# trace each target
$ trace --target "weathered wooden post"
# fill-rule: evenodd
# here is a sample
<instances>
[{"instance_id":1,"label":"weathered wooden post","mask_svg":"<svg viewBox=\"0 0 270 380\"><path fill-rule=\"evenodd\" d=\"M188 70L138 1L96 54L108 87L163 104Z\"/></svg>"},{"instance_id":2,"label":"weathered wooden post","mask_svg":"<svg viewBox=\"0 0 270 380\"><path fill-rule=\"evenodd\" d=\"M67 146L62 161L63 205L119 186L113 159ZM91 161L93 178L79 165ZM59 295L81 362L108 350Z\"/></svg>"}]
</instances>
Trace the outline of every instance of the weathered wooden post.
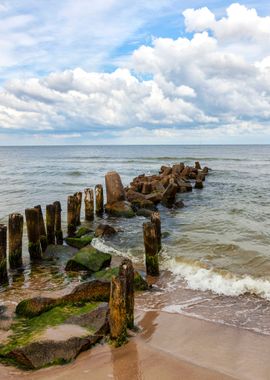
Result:
<instances>
[{"instance_id":1,"label":"weathered wooden post","mask_svg":"<svg viewBox=\"0 0 270 380\"><path fill-rule=\"evenodd\" d=\"M31 260L39 260L42 258L41 253L40 238L39 217L39 211L35 208L30 208L25 210L26 222L27 226L28 242L28 248Z\"/></svg>"},{"instance_id":2,"label":"weathered wooden post","mask_svg":"<svg viewBox=\"0 0 270 380\"><path fill-rule=\"evenodd\" d=\"M121 278L113 276L111 280L111 285L109 305L109 314L110 336L111 340L114 344L117 347L121 345L126 341L127 335L127 323L125 295L125 282Z\"/></svg>"},{"instance_id":3,"label":"weathered wooden post","mask_svg":"<svg viewBox=\"0 0 270 380\"><path fill-rule=\"evenodd\" d=\"M34 207L38 210L39 214L39 220L40 236L40 240L42 251L42 252L46 252L45 251L48 245L47 235L46 231L45 224L43 216L42 209L40 205L38 205Z\"/></svg>"},{"instance_id":4,"label":"weathered wooden post","mask_svg":"<svg viewBox=\"0 0 270 380\"><path fill-rule=\"evenodd\" d=\"M158 250L158 241L155 224L151 222L147 222L143 224L144 238L145 253L146 271L148 275L154 276L158 276L159 274Z\"/></svg>"},{"instance_id":5,"label":"weathered wooden post","mask_svg":"<svg viewBox=\"0 0 270 380\"><path fill-rule=\"evenodd\" d=\"M99 184L95 186L95 190L96 208L96 213L97 215L101 215L103 213L104 209L104 205L103 190L103 186L100 184Z\"/></svg>"},{"instance_id":6,"label":"weathered wooden post","mask_svg":"<svg viewBox=\"0 0 270 380\"><path fill-rule=\"evenodd\" d=\"M13 213L9 215L8 230L9 252L9 264L11 269L13 269L18 268L22 266L22 249L23 227L23 215L22 215L18 213Z\"/></svg>"},{"instance_id":7,"label":"weathered wooden post","mask_svg":"<svg viewBox=\"0 0 270 380\"><path fill-rule=\"evenodd\" d=\"M57 201L53 203L53 204L55 208L55 232L56 244L61 245L63 244L63 234L61 224L61 211L62 211L61 207L61 203L58 201Z\"/></svg>"},{"instance_id":8,"label":"weathered wooden post","mask_svg":"<svg viewBox=\"0 0 270 380\"><path fill-rule=\"evenodd\" d=\"M80 225L81 223L80 219L81 209L82 197L82 193L80 192L76 192L74 195L74 196L76 199L77 204L76 211L76 226Z\"/></svg>"},{"instance_id":9,"label":"weathered wooden post","mask_svg":"<svg viewBox=\"0 0 270 380\"><path fill-rule=\"evenodd\" d=\"M77 201L75 196L68 196L67 205L67 212L68 236L71 237L75 235L76 229L76 224L77 206Z\"/></svg>"},{"instance_id":10,"label":"weathered wooden post","mask_svg":"<svg viewBox=\"0 0 270 380\"><path fill-rule=\"evenodd\" d=\"M84 200L85 204L85 220L90 221L92 221L94 218L94 194L93 189L89 188L87 188L84 190L85 196Z\"/></svg>"},{"instance_id":11,"label":"weathered wooden post","mask_svg":"<svg viewBox=\"0 0 270 380\"><path fill-rule=\"evenodd\" d=\"M48 244L50 244L54 245L55 243L55 206L52 204L46 206L46 218L47 236Z\"/></svg>"},{"instance_id":12,"label":"weathered wooden post","mask_svg":"<svg viewBox=\"0 0 270 380\"><path fill-rule=\"evenodd\" d=\"M151 222L155 225L156 229L157 238L158 242L158 251L162 250L161 249L161 225L160 214L157 210L157 212L153 212L151 215Z\"/></svg>"},{"instance_id":13,"label":"weathered wooden post","mask_svg":"<svg viewBox=\"0 0 270 380\"><path fill-rule=\"evenodd\" d=\"M134 270L131 259L123 259L119 268L119 278L124 282L126 313L127 323L127 327L132 329L134 326Z\"/></svg>"},{"instance_id":14,"label":"weathered wooden post","mask_svg":"<svg viewBox=\"0 0 270 380\"><path fill-rule=\"evenodd\" d=\"M7 253L7 226L3 224L0 224L0 283L3 284L7 282L8 281L7 268L6 251Z\"/></svg>"}]
</instances>

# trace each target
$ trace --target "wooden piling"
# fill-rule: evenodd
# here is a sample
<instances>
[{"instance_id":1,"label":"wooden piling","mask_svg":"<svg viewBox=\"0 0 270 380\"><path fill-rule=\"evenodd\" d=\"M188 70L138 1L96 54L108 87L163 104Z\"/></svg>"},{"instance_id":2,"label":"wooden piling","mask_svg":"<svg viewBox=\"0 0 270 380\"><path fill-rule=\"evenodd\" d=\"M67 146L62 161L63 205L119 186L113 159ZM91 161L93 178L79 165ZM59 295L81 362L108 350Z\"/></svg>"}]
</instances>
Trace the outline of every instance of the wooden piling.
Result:
<instances>
[{"instance_id":1,"label":"wooden piling","mask_svg":"<svg viewBox=\"0 0 270 380\"><path fill-rule=\"evenodd\" d=\"M3 224L0 224L0 284L3 284L8 282L7 267L7 261L6 257L7 249L7 226Z\"/></svg>"},{"instance_id":2,"label":"wooden piling","mask_svg":"<svg viewBox=\"0 0 270 380\"><path fill-rule=\"evenodd\" d=\"M39 217L39 211L35 208L30 208L25 210L26 223L27 227L28 241L28 248L31 260L39 260L42 258L41 251L40 238Z\"/></svg>"},{"instance_id":3,"label":"wooden piling","mask_svg":"<svg viewBox=\"0 0 270 380\"><path fill-rule=\"evenodd\" d=\"M90 221L92 221L94 218L94 194L93 189L89 188L87 188L84 190L85 196L84 200L85 204L85 220Z\"/></svg>"},{"instance_id":4,"label":"wooden piling","mask_svg":"<svg viewBox=\"0 0 270 380\"><path fill-rule=\"evenodd\" d=\"M151 215L151 222L155 225L157 237L158 243L158 251L162 250L161 249L161 225L160 214L157 210L157 212L153 212Z\"/></svg>"},{"instance_id":5,"label":"wooden piling","mask_svg":"<svg viewBox=\"0 0 270 380\"><path fill-rule=\"evenodd\" d=\"M75 235L76 229L76 224L77 206L77 201L75 196L68 196L67 205L67 212L68 236L71 237Z\"/></svg>"},{"instance_id":6,"label":"wooden piling","mask_svg":"<svg viewBox=\"0 0 270 380\"><path fill-rule=\"evenodd\" d=\"M40 236L40 240L42 252L45 252L48 245L47 235L45 226L45 222L44 221L42 209L40 205L38 205L33 208L36 208L38 210L39 214L39 222Z\"/></svg>"},{"instance_id":7,"label":"wooden piling","mask_svg":"<svg viewBox=\"0 0 270 380\"><path fill-rule=\"evenodd\" d=\"M96 209L96 214L101 216L104 210L104 203L103 190L103 186L100 184L99 184L95 186L95 191Z\"/></svg>"},{"instance_id":8,"label":"wooden piling","mask_svg":"<svg viewBox=\"0 0 270 380\"><path fill-rule=\"evenodd\" d=\"M111 280L111 285L109 305L109 314L110 336L111 340L113 344L117 347L122 345L126 341L127 335L127 318L126 313L125 290L125 282L119 277L113 276Z\"/></svg>"},{"instance_id":9,"label":"wooden piling","mask_svg":"<svg viewBox=\"0 0 270 380\"><path fill-rule=\"evenodd\" d=\"M55 243L55 206L52 204L46 206L46 220L47 236L48 244L50 244L54 245Z\"/></svg>"},{"instance_id":10,"label":"wooden piling","mask_svg":"<svg viewBox=\"0 0 270 380\"><path fill-rule=\"evenodd\" d=\"M8 230L9 252L9 264L11 269L13 269L18 268L22 266L22 249L23 227L23 215L22 215L18 213L14 213L9 215Z\"/></svg>"},{"instance_id":11,"label":"wooden piling","mask_svg":"<svg viewBox=\"0 0 270 380\"><path fill-rule=\"evenodd\" d=\"M124 281L125 293L126 317L127 319L127 327L131 329L134 328L134 270L131 259L123 259L120 266L119 267L119 275L120 279Z\"/></svg>"},{"instance_id":12,"label":"wooden piling","mask_svg":"<svg viewBox=\"0 0 270 380\"><path fill-rule=\"evenodd\" d=\"M56 244L58 245L62 245L63 243L63 233L61 223L61 211L62 213L61 203L58 201L57 201L53 203L53 204L55 208L55 232Z\"/></svg>"},{"instance_id":13,"label":"wooden piling","mask_svg":"<svg viewBox=\"0 0 270 380\"><path fill-rule=\"evenodd\" d=\"M81 213L82 196L82 192L76 192L74 195L74 196L76 199L77 204L76 211L76 226L80 225L81 223L80 217Z\"/></svg>"},{"instance_id":14,"label":"wooden piling","mask_svg":"<svg viewBox=\"0 0 270 380\"><path fill-rule=\"evenodd\" d=\"M157 236L156 227L154 223L150 222L143 223L144 239L145 253L146 271L148 275L154 276L158 276L159 274L158 250L158 240Z\"/></svg>"}]
</instances>

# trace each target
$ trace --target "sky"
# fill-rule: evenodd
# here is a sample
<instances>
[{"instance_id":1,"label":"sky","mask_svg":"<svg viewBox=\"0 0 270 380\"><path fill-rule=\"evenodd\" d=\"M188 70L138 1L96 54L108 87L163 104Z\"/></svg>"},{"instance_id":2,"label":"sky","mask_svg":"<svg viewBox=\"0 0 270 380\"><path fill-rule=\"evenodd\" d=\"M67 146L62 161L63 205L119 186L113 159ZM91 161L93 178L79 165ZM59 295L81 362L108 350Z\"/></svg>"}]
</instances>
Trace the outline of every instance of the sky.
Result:
<instances>
[{"instance_id":1,"label":"sky","mask_svg":"<svg viewBox=\"0 0 270 380\"><path fill-rule=\"evenodd\" d=\"M230 1L140 0L133 2L126 0L0 0L0 145L127 144L270 144L270 3L264 0L235 3Z\"/></svg>"}]
</instances>

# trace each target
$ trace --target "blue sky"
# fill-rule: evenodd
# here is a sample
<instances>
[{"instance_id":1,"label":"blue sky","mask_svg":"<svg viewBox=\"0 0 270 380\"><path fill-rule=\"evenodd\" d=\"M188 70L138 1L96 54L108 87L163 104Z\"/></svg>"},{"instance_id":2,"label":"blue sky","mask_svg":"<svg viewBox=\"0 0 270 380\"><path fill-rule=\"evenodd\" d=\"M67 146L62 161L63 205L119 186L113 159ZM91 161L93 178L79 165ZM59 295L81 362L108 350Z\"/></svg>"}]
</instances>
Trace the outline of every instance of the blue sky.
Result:
<instances>
[{"instance_id":1,"label":"blue sky","mask_svg":"<svg viewBox=\"0 0 270 380\"><path fill-rule=\"evenodd\" d=\"M270 2L245 1L241 3L210 1L206 2L198 1L158 0L132 2L125 0L65 0L52 1L16 0L0 1L0 145L35 144L144 144L270 143Z\"/></svg>"}]
</instances>

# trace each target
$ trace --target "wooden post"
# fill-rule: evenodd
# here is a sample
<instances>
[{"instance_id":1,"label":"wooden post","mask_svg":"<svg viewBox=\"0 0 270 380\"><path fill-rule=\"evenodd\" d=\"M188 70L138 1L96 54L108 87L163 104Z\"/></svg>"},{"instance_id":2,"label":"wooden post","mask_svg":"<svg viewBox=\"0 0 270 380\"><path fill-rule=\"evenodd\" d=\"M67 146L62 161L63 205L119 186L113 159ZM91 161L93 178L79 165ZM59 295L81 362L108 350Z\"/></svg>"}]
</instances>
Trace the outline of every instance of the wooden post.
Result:
<instances>
[{"instance_id":1,"label":"wooden post","mask_svg":"<svg viewBox=\"0 0 270 380\"><path fill-rule=\"evenodd\" d=\"M85 196L84 200L85 204L85 220L90 221L92 221L94 218L94 194L93 189L89 188L87 188L84 190Z\"/></svg>"},{"instance_id":2,"label":"wooden post","mask_svg":"<svg viewBox=\"0 0 270 380\"><path fill-rule=\"evenodd\" d=\"M74 196L76 199L77 204L76 211L76 226L80 225L81 223L80 219L81 209L82 197L82 193L80 192L76 192L74 195Z\"/></svg>"},{"instance_id":3,"label":"wooden post","mask_svg":"<svg viewBox=\"0 0 270 380\"><path fill-rule=\"evenodd\" d=\"M9 264L12 269L21 267L22 265L22 249L23 227L23 215L22 215L18 213L14 213L9 215L8 231L9 249Z\"/></svg>"},{"instance_id":4,"label":"wooden post","mask_svg":"<svg viewBox=\"0 0 270 380\"><path fill-rule=\"evenodd\" d=\"M61 224L61 211L62 211L61 207L61 203L58 201L57 201L53 204L55 208L55 232L56 244L61 245L63 244L63 234Z\"/></svg>"},{"instance_id":5,"label":"wooden post","mask_svg":"<svg viewBox=\"0 0 270 380\"><path fill-rule=\"evenodd\" d=\"M121 345L126 341L127 335L127 320L126 315L125 292L125 285L121 278L113 276L111 280L111 287L109 305L110 314L109 315L110 337L115 346L117 347Z\"/></svg>"},{"instance_id":6,"label":"wooden post","mask_svg":"<svg viewBox=\"0 0 270 380\"><path fill-rule=\"evenodd\" d=\"M28 248L31 260L40 260L42 257L41 253L40 238L39 217L39 211L35 208L30 208L25 210L26 222L27 226L28 242Z\"/></svg>"},{"instance_id":7,"label":"wooden post","mask_svg":"<svg viewBox=\"0 0 270 380\"><path fill-rule=\"evenodd\" d=\"M76 229L76 224L77 206L77 201L75 196L68 196L67 205L67 212L68 236L71 237L75 235Z\"/></svg>"},{"instance_id":8,"label":"wooden post","mask_svg":"<svg viewBox=\"0 0 270 380\"><path fill-rule=\"evenodd\" d=\"M40 240L42 251L43 252L45 252L48 245L47 235L46 231L45 224L43 216L42 209L40 205L38 205L34 207L38 210L39 214L39 220L40 236Z\"/></svg>"},{"instance_id":9,"label":"wooden post","mask_svg":"<svg viewBox=\"0 0 270 380\"><path fill-rule=\"evenodd\" d=\"M50 244L54 245L55 243L55 206L52 204L46 206L46 218L47 236L48 244Z\"/></svg>"},{"instance_id":10,"label":"wooden post","mask_svg":"<svg viewBox=\"0 0 270 380\"><path fill-rule=\"evenodd\" d=\"M155 224L151 222L147 222L143 224L144 238L145 253L146 269L147 274L153 276L158 276L159 274L158 250L158 242Z\"/></svg>"},{"instance_id":11,"label":"wooden post","mask_svg":"<svg viewBox=\"0 0 270 380\"><path fill-rule=\"evenodd\" d=\"M96 208L96 213L97 215L101 215L103 213L104 209L103 189L103 186L100 184L99 184L95 186L95 190Z\"/></svg>"},{"instance_id":12,"label":"wooden post","mask_svg":"<svg viewBox=\"0 0 270 380\"><path fill-rule=\"evenodd\" d=\"M126 309L127 327L132 329L133 327L134 329L134 270L131 259L123 259L119 268L119 275L120 279L124 281L125 289L125 301Z\"/></svg>"},{"instance_id":13,"label":"wooden post","mask_svg":"<svg viewBox=\"0 0 270 380\"><path fill-rule=\"evenodd\" d=\"M157 238L158 242L158 251L162 250L161 249L161 226L160 213L158 212L153 212L151 215L151 222L155 225L156 229Z\"/></svg>"},{"instance_id":14,"label":"wooden post","mask_svg":"<svg viewBox=\"0 0 270 380\"><path fill-rule=\"evenodd\" d=\"M8 282L7 267L6 253L7 251L7 229L6 225L2 224L0 224L0 283L3 284Z\"/></svg>"}]
</instances>

